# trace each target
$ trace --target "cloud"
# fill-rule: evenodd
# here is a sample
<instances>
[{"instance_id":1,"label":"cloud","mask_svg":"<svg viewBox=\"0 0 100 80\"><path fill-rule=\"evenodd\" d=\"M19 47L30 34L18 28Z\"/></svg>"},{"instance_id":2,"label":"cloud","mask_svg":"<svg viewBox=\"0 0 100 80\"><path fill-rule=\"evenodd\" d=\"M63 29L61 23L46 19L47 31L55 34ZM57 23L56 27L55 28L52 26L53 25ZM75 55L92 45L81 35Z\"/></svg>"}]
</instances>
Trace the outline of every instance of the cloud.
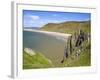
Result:
<instances>
[{"instance_id":1,"label":"cloud","mask_svg":"<svg viewBox=\"0 0 100 80\"><path fill-rule=\"evenodd\" d=\"M36 15L32 15L29 17L33 20L37 20L41 18L40 17Z\"/></svg>"}]
</instances>

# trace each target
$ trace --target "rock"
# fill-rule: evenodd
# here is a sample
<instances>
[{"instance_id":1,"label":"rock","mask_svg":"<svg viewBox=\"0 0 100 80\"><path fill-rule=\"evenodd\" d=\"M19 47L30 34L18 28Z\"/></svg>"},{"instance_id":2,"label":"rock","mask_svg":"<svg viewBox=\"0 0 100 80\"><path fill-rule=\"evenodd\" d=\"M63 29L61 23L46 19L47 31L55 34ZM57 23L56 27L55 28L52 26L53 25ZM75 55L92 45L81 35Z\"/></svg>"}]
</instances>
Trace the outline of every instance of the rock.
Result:
<instances>
[{"instance_id":1,"label":"rock","mask_svg":"<svg viewBox=\"0 0 100 80\"><path fill-rule=\"evenodd\" d=\"M87 35L89 34L87 34L81 30L78 31L80 32L72 34L69 38L65 47L65 50L63 58L61 61L62 64L65 60L66 59L69 57L71 56L69 55L75 54L75 55L78 59L79 57L82 52L82 50L86 49L87 42L90 42L90 37ZM89 45L89 47L90 47L90 46ZM87 46L87 48L88 48L88 47Z\"/></svg>"},{"instance_id":2,"label":"rock","mask_svg":"<svg viewBox=\"0 0 100 80\"><path fill-rule=\"evenodd\" d=\"M24 51L31 56L36 55L36 54L33 50L29 48L25 48Z\"/></svg>"}]
</instances>

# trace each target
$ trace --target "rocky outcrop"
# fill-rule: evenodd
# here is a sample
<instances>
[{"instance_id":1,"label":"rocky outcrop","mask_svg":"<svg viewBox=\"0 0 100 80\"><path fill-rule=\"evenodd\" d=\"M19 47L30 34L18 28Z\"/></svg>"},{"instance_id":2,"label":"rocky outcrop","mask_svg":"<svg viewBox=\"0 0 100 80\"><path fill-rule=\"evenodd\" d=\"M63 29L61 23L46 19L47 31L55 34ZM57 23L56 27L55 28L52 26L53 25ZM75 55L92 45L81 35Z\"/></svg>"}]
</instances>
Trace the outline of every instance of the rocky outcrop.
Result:
<instances>
[{"instance_id":1,"label":"rocky outcrop","mask_svg":"<svg viewBox=\"0 0 100 80\"><path fill-rule=\"evenodd\" d=\"M63 63L65 59L67 59L70 55L74 54L76 57L80 57L79 56L83 50L87 49L87 47L90 48L89 44L90 46L90 35L89 35L81 30L78 30L80 31L71 35L73 36L70 36L66 44L67 44L65 47L64 55L62 60L61 63Z\"/></svg>"}]
</instances>

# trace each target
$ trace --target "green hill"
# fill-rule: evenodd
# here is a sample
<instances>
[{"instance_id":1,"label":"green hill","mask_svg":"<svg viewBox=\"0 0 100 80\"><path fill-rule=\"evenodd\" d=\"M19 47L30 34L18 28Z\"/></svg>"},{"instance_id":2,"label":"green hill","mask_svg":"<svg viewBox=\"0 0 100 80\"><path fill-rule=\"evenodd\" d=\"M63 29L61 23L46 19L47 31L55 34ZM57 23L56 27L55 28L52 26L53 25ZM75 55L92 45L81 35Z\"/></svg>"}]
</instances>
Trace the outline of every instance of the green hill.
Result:
<instances>
[{"instance_id":1,"label":"green hill","mask_svg":"<svg viewBox=\"0 0 100 80\"><path fill-rule=\"evenodd\" d=\"M69 22L55 23L49 23L45 25L40 29L43 30L56 32L67 33L71 33L71 34L75 32L80 29L81 29L85 32L90 32L90 21L79 21L81 22L75 21L69 21Z\"/></svg>"}]
</instances>

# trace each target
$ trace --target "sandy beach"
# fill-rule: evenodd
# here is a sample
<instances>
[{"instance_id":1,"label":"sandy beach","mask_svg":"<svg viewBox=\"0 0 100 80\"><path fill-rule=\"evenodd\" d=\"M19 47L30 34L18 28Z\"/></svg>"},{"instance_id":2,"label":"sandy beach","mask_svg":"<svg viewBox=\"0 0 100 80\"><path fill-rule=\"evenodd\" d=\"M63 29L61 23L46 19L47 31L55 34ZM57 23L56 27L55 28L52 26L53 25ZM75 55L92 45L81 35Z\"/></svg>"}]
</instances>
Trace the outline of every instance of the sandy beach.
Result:
<instances>
[{"instance_id":1,"label":"sandy beach","mask_svg":"<svg viewBox=\"0 0 100 80\"><path fill-rule=\"evenodd\" d=\"M28 31L41 33L44 34L51 35L57 37L59 37L57 36L65 38L72 35L70 34L68 34L55 32L44 31L32 29L24 29L24 31Z\"/></svg>"}]
</instances>

